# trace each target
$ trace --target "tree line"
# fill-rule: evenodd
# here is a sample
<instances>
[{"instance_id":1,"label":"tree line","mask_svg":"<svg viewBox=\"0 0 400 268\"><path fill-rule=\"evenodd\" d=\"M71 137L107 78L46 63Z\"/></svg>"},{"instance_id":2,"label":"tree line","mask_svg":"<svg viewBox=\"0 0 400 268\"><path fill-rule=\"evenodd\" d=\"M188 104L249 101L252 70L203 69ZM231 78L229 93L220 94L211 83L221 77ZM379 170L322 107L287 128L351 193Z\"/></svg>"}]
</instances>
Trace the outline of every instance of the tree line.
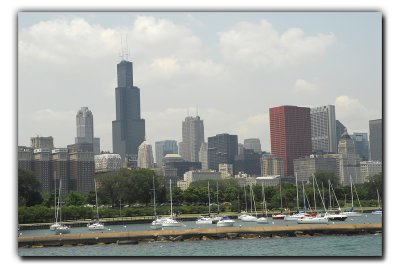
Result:
<instances>
[{"instance_id":1,"label":"tree line","mask_svg":"<svg viewBox=\"0 0 400 268\"><path fill-rule=\"evenodd\" d=\"M169 182L165 181L164 177L156 175L154 171L147 169L130 170L125 168L118 171L96 174L99 207L103 209L103 213L113 216L121 214L134 216L143 214L152 215L153 188L156 196L157 211L163 211L163 207L168 210L169 204ZM219 204L220 210L240 212L246 207L250 208L250 186L240 187L235 179L220 179L222 180L198 181L194 182L185 190L176 187L172 188L173 202L177 208L173 211L183 212L191 212L184 206L191 207L194 213L203 213L208 212L208 183L213 212L217 210ZM54 215L54 211L45 213L45 209L54 206L54 193L43 194L38 191L39 184L32 172L19 169L18 174L18 204L21 213L27 213L27 208L35 206L38 214L46 218L50 215ZM312 183L304 184L306 196L302 196L302 185L298 183L298 189L293 184L284 184L280 186L264 187L265 196L268 209L284 209L297 210L297 190L299 198L299 207L303 208L303 199L308 200L307 207L314 208L314 191ZM84 193L76 192L69 192L64 198L65 216L70 218L81 217L90 218L94 217L95 192ZM339 201L342 209L345 201L348 207L350 203L350 186L340 186L336 175L332 173L316 172L315 177L326 206L330 203L337 207L336 203L331 192L332 201L329 203L329 195L328 182L332 183L336 197ZM377 189L382 199L382 173L369 177L368 182L356 185L357 196L361 201L362 206L377 206ZM252 189L258 210L261 208L262 196L262 185L253 185ZM318 192L316 192L316 207L322 208L322 202ZM105 212L107 209L116 213ZM358 205L356 200L354 205Z\"/></svg>"}]
</instances>

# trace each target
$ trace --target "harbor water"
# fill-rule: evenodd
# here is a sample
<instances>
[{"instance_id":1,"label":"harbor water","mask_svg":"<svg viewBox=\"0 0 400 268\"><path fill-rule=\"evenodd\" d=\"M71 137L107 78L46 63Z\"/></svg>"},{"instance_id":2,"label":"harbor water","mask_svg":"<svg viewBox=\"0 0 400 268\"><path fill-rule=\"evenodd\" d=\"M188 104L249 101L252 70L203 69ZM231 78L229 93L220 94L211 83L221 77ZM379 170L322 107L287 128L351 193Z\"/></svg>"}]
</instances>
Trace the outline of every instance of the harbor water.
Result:
<instances>
[{"instance_id":1,"label":"harbor water","mask_svg":"<svg viewBox=\"0 0 400 268\"><path fill-rule=\"evenodd\" d=\"M158 242L140 243L136 245L120 245L114 244L82 246L71 246L36 248L18 248L18 255L23 256L382 256L382 234L373 235L340 235L272 238L226 240L189 241L173 242ZM149 230L149 224L129 224L125 225L108 225L103 232L140 231ZM329 222L329 224L360 223L381 223L383 218L379 215L365 214L361 217L355 217L349 218L345 221ZM54 233L47 229L19 231L19 236L34 236L53 235ZM193 221L185 221L184 226L174 228L214 228L216 225L198 225ZM289 221L277 220L273 221L270 217L268 226L297 225L297 221ZM236 221L235 226L260 226L260 223ZM71 234L91 232L85 227L71 228Z\"/></svg>"}]
</instances>

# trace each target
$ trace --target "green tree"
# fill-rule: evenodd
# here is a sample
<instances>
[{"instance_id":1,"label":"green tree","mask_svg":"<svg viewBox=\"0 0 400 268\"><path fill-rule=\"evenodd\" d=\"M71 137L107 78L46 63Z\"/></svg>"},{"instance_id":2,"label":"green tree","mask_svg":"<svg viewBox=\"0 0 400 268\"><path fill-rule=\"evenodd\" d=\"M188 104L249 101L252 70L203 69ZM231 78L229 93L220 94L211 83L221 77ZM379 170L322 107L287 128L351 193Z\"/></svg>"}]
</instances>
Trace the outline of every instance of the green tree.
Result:
<instances>
[{"instance_id":1,"label":"green tree","mask_svg":"<svg viewBox=\"0 0 400 268\"><path fill-rule=\"evenodd\" d=\"M43 203L43 199L39 191L40 184L38 180L37 180L32 172L22 169L18 168L18 206L32 206Z\"/></svg>"},{"instance_id":2,"label":"green tree","mask_svg":"<svg viewBox=\"0 0 400 268\"><path fill-rule=\"evenodd\" d=\"M65 200L66 206L83 206L86 202L87 197L86 196L84 193L78 192L69 192L66 197Z\"/></svg>"}]
</instances>

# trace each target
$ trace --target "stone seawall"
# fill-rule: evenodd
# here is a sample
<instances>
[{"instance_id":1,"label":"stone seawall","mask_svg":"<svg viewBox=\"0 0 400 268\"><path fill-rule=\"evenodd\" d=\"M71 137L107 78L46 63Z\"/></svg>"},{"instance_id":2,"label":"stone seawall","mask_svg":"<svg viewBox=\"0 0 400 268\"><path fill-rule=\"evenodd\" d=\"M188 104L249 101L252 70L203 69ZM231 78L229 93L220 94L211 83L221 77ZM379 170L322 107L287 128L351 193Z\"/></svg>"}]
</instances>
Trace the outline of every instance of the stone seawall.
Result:
<instances>
[{"instance_id":1,"label":"stone seawall","mask_svg":"<svg viewBox=\"0 0 400 268\"><path fill-rule=\"evenodd\" d=\"M49 235L51 236L34 236L18 237L18 247L36 247L59 246L71 245L76 246L80 245L109 244L114 243L122 245L125 244L133 244L153 242L157 241L164 242L168 242L202 240L229 239L246 239L268 237L274 238L283 237L309 236L324 235L346 235L373 234L382 232L382 224L340 224L336 225L314 224L304 224L306 225L284 226L266 226L244 227L207 228L187 229L155 230L128 232L116 232L102 233L96 232L81 234Z\"/></svg>"}]
</instances>

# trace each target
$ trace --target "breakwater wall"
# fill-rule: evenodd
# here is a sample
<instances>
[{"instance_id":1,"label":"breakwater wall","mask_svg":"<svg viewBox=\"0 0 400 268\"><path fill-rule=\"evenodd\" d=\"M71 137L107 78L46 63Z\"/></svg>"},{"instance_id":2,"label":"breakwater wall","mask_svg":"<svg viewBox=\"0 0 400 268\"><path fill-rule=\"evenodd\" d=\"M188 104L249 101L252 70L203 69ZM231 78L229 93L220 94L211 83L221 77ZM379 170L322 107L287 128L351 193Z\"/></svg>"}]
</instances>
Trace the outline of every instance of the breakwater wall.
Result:
<instances>
[{"instance_id":1,"label":"breakwater wall","mask_svg":"<svg viewBox=\"0 0 400 268\"><path fill-rule=\"evenodd\" d=\"M314 224L305 224L307 225L283 226L266 226L244 227L232 227L185 229L155 230L128 232L117 232L101 233L97 232L73 235L75 234L54 235L46 236L36 236L18 237L18 247L38 247L61 246L72 246L102 244L110 244L114 243L119 245L155 242L168 242L225 239L245 239L270 237L271 238L305 236L330 235L353 235L382 233L382 224L340 224L336 225Z\"/></svg>"}]
</instances>

